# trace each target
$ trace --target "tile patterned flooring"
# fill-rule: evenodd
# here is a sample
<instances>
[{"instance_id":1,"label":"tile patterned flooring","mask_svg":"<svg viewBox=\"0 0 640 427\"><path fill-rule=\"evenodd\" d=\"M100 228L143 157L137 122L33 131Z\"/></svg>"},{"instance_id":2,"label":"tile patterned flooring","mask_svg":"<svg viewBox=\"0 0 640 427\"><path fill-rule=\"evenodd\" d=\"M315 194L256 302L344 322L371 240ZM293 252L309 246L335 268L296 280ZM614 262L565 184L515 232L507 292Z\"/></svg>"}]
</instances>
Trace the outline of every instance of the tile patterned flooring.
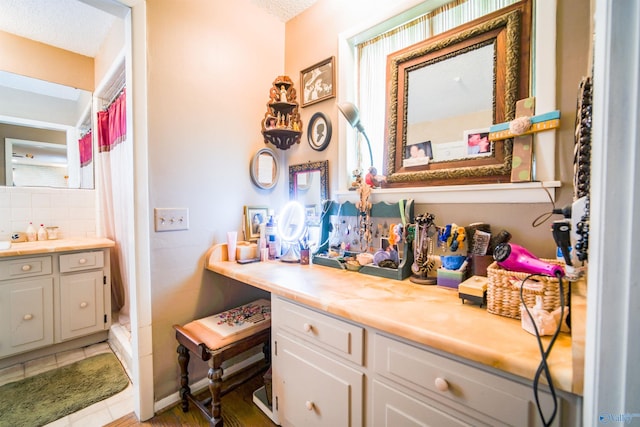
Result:
<instances>
[{"instance_id":1,"label":"tile patterned flooring","mask_svg":"<svg viewBox=\"0 0 640 427\"><path fill-rule=\"evenodd\" d=\"M126 415L133 411L133 390L130 384L125 390L105 400L55 421L44 427L101 427ZM0 385L28 377L78 361L96 354L113 351L107 342L104 342L82 348L63 352L8 367L0 370Z\"/></svg>"}]
</instances>

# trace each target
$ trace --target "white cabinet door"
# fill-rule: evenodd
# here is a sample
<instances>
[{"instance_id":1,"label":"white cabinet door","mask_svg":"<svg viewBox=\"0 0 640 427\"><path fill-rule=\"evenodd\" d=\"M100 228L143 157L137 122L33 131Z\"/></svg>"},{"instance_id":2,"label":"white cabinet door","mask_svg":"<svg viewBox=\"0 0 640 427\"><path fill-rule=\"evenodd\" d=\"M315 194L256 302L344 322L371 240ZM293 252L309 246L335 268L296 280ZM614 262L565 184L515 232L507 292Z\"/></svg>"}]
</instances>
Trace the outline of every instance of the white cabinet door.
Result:
<instances>
[{"instance_id":1,"label":"white cabinet door","mask_svg":"<svg viewBox=\"0 0 640 427\"><path fill-rule=\"evenodd\" d=\"M33 349L52 344L54 339L53 328L53 278L44 278L20 281L0 286L0 357Z\"/></svg>"},{"instance_id":2,"label":"white cabinet door","mask_svg":"<svg viewBox=\"0 0 640 427\"><path fill-rule=\"evenodd\" d=\"M356 427L364 424L363 413L364 403L363 398L364 374L343 364L329 358L305 346L295 338L282 332L276 332L275 340L274 381L276 403L279 418L283 426L311 427L316 426L329 426L333 427L346 426Z\"/></svg>"},{"instance_id":3,"label":"white cabinet door","mask_svg":"<svg viewBox=\"0 0 640 427\"><path fill-rule=\"evenodd\" d=\"M61 340L66 340L106 329L104 295L103 270L82 273L62 274L60 280L60 306Z\"/></svg>"}]
</instances>

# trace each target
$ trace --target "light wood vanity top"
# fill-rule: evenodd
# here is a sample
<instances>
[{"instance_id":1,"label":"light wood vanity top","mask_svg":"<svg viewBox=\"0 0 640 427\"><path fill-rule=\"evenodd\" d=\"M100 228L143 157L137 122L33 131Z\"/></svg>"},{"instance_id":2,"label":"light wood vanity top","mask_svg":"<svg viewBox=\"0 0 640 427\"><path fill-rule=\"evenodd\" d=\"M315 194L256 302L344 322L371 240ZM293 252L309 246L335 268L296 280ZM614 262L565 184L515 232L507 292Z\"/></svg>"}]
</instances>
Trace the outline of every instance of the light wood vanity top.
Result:
<instances>
[{"instance_id":1,"label":"light wood vanity top","mask_svg":"<svg viewBox=\"0 0 640 427\"><path fill-rule=\"evenodd\" d=\"M115 242L109 239L103 238L75 238L71 239L62 239L39 241L29 242L13 243L9 249L4 250L0 250L0 258L5 257L10 257L50 253L103 248L109 248L115 246Z\"/></svg>"},{"instance_id":2,"label":"light wood vanity top","mask_svg":"<svg viewBox=\"0 0 640 427\"><path fill-rule=\"evenodd\" d=\"M541 360L535 337L522 329L520 321L488 313L486 309L469 303L462 304L456 291L434 286L417 285L408 280L398 281L317 265L290 264L277 261L260 262L243 265L227 261L226 243L212 247L206 257L206 268L222 275L318 309L445 352L532 380ZM553 347L549 362L554 383L558 389L582 395L582 382L580 378L574 383L572 343L570 334L561 333ZM545 349L551 337L543 337Z\"/></svg>"}]
</instances>

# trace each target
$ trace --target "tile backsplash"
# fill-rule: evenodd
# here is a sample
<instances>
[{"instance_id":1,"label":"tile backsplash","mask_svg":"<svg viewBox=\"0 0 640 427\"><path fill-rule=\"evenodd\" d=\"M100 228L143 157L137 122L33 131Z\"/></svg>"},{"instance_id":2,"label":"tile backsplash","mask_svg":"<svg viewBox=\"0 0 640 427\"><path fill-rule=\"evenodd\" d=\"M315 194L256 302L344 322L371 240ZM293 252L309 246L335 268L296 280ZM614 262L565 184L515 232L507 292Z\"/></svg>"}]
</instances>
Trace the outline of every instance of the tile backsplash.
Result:
<instances>
[{"instance_id":1,"label":"tile backsplash","mask_svg":"<svg viewBox=\"0 0 640 427\"><path fill-rule=\"evenodd\" d=\"M0 240L9 239L12 232L24 232L31 221L36 229L42 224L46 226L59 226L58 238L96 237L97 233L97 213L96 190L79 190L69 189L0 187Z\"/></svg>"}]
</instances>

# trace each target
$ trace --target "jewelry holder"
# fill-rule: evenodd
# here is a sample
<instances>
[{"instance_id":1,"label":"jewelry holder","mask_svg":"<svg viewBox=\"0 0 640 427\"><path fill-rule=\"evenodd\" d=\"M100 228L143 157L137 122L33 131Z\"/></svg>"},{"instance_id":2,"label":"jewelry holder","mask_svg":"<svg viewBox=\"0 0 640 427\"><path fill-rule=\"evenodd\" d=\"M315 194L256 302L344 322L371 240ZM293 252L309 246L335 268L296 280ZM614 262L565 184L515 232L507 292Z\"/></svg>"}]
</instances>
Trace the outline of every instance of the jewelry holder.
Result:
<instances>
[{"instance_id":1,"label":"jewelry holder","mask_svg":"<svg viewBox=\"0 0 640 427\"><path fill-rule=\"evenodd\" d=\"M325 202L322 218L320 244L317 250L313 255L313 263L340 269L346 269L346 259L355 258L359 254L365 252L373 254L389 245L391 225L403 224L403 236L398 248L399 262L397 268L382 267L371 264L364 265L359 269L359 273L400 280L407 278L411 275L411 266L413 262L413 252L411 244L406 239L408 226L413 215L413 200L401 200L393 204L382 202L372 204L368 215L363 215L360 209L354 203L346 202L339 204L329 201ZM369 244L365 236L370 236Z\"/></svg>"}]
</instances>

